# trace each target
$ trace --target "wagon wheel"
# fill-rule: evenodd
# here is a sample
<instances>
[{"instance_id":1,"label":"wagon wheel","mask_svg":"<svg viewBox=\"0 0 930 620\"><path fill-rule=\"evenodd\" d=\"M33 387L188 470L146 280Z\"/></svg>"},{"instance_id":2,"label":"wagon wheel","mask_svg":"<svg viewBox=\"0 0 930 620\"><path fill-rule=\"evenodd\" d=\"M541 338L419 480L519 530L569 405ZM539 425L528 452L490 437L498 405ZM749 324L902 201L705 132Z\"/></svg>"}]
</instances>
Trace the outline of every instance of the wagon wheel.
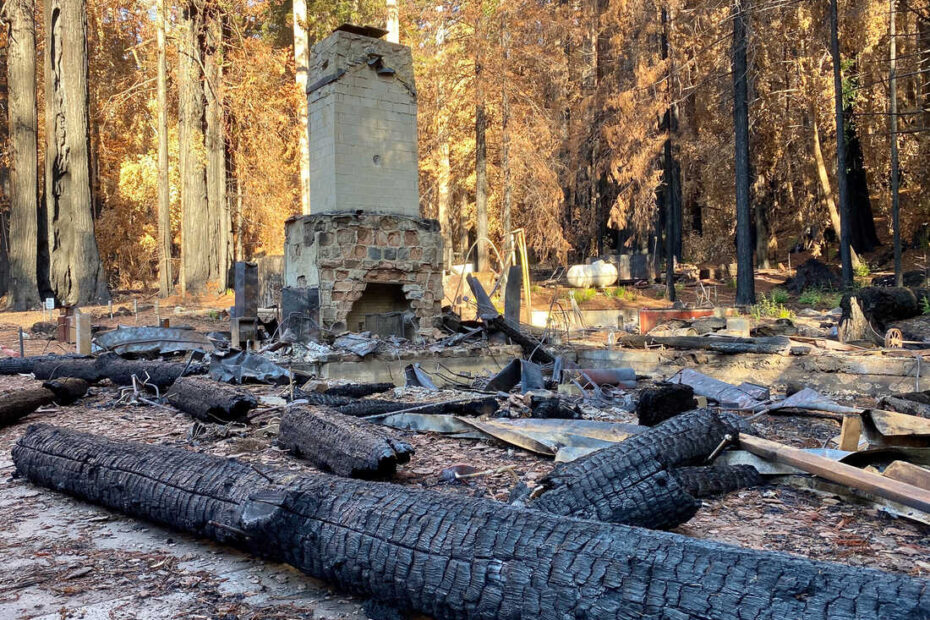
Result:
<instances>
[{"instance_id":1,"label":"wagon wheel","mask_svg":"<svg viewBox=\"0 0 930 620\"><path fill-rule=\"evenodd\" d=\"M891 328L885 333L884 344L886 348L893 348L898 349L903 348L904 341L902 331L897 328Z\"/></svg>"}]
</instances>

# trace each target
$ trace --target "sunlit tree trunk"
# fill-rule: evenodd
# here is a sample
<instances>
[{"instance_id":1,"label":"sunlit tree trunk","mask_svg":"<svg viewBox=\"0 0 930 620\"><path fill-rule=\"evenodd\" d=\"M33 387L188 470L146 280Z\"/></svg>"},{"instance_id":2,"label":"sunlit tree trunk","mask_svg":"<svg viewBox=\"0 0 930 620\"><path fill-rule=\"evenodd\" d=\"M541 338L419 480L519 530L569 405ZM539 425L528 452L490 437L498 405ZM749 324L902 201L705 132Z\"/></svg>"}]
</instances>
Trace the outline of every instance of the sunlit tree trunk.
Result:
<instances>
[{"instance_id":1,"label":"sunlit tree trunk","mask_svg":"<svg viewBox=\"0 0 930 620\"><path fill-rule=\"evenodd\" d=\"M173 292L173 279L171 261L171 238L168 147L167 100L167 81L166 36L165 28L166 16L165 0L158 0L156 10L158 68L157 85L158 121L158 244L159 270L159 296L166 297Z\"/></svg>"},{"instance_id":2,"label":"sunlit tree trunk","mask_svg":"<svg viewBox=\"0 0 930 620\"><path fill-rule=\"evenodd\" d=\"M748 83L746 16L748 8L748 0L734 0L733 7L732 71L733 75L734 107L736 194L736 208L737 282L736 305L750 305L755 303L753 264L753 249L751 239L751 207L750 203L749 152Z\"/></svg>"},{"instance_id":3,"label":"sunlit tree trunk","mask_svg":"<svg viewBox=\"0 0 930 620\"><path fill-rule=\"evenodd\" d=\"M397 0L386 0L386 29L388 32L385 38L388 42L399 43L399 17L398 13Z\"/></svg>"},{"instance_id":4,"label":"sunlit tree trunk","mask_svg":"<svg viewBox=\"0 0 930 620\"><path fill-rule=\"evenodd\" d=\"M9 258L10 265L9 308L13 310L24 310L37 306L39 302L37 275L38 200L36 69L36 35L33 0L7 0L3 7L2 19L9 25L6 66L8 97L10 162L10 213Z\"/></svg>"},{"instance_id":5,"label":"sunlit tree trunk","mask_svg":"<svg viewBox=\"0 0 930 620\"><path fill-rule=\"evenodd\" d=\"M899 187L899 168L897 134L898 129L897 114L896 43L896 0L889 0L889 110L890 170L890 187L891 195L895 284L899 287L903 286L902 253L900 230Z\"/></svg>"},{"instance_id":6,"label":"sunlit tree trunk","mask_svg":"<svg viewBox=\"0 0 930 620\"><path fill-rule=\"evenodd\" d=\"M486 131L487 125L485 106L484 81L481 48L484 42L477 39L476 44L475 67L476 99L475 112L475 167L476 189L475 195L476 205L477 265L478 271L485 271L489 268L488 261L488 223L487 200L488 196L487 175ZM479 23L482 18L479 15Z\"/></svg>"},{"instance_id":7,"label":"sunlit tree trunk","mask_svg":"<svg viewBox=\"0 0 930 620\"><path fill-rule=\"evenodd\" d=\"M822 150L819 128L813 108L811 108L810 116L811 116L813 151L821 189L831 222L831 225L838 239L840 236L841 224L839 212L833 197L829 176ZM854 249L850 248L854 267L858 265L859 261Z\"/></svg>"},{"instance_id":8,"label":"sunlit tree trunk","mask_svg":"<svg viewBox=\"0 0 930 620\"><path fill-rule=\"evenodd\" d=\"M230 249L229 244L230 222L227 198L226 148L223 103L223 18L217 5L211 5L206 16L206 41L204 58L205 78L204 92L205 98L206 133L205 137L206 155L206 176L211 239L210 280L218 282L220 290L228 288L228 273L230 265Z\"/></svg>"},{"instance_id":9,"label":"sunlit tree trunk","mask_svg":"<svg viewBox=\"0 0 930 620\"><path fill-rule=\"evenodd\" d=\"M300 152L300 175L301 209L302 213L310 214L310 165L308 112L306 91L308 78L309 52L309 41L307 27L308 14L307 9L307 0L293 0L293 28L294 40L295 72L298 89L298 115L300 130L299 144Z\"/></svg>"},{"instance_id":10,"label":"sunlit tree trunk","mask_svg":"<svg viewBox=\"0 0 930 620\"><path fill-rule=\"evenodd\" d=\"M105 302L109 297L94 232L89 126L86 6L84 0L45 0L46 65L45 69L46 139L45 199L47 208L50 257L49 283L63 304L80 305Z\"/></svg>"},{"instance_id":11,"label":"sunlit tree trunk","mask_svg":"<svg viewBox=\"0 0 930 620\"><path fill-rule=\"evenodd\" d=\"M207 283L211 274L211 226L206 183L206 158L204 128L204 90L202 64L203 4L196 0L185 3L182 9L179 60L179 165L181 184L182 227L182 292L200 292Z\"/></svg>"},{"instance_id":12,"label":"sunlit tree trunk","mask_svg":"<svg viewBox=\"0 0 930 620\"><path fill-rule=\"evenodd\" d=\"M503 195L501 211L501 225L503 236L503 258L505 262L511 257L513 248L511 236L512 226L511 218L512 202L512 179L509 154L510 148L510 111L509 85L507 77L510 60L510 32L505 18L502 24L502 44L504 65L502 69L504 78L501 82L501 115L502 129L501 164L503 175Z\"/></svg>"}]
</instances>

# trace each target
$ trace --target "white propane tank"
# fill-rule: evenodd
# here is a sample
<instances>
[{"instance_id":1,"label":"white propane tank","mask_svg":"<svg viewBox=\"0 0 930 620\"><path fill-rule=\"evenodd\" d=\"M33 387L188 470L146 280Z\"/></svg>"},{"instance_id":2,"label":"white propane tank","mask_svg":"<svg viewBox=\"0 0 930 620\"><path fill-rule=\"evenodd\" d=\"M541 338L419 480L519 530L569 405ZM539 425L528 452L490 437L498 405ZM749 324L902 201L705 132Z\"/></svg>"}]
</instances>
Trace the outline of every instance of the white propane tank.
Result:
<instances>
[{"instance_id":1,"label":"white propane tank","mask_svg":"<svg viewBox=\"0 0 930 620\"><path fill-rule=\"evenodd\" d=\"M580 264L570 267L567 273L567 280L571 287L582 288L592 287L603 288L609 286L615 283L618 277L618 270L613 264L599 260L589 264Z\"/></svg>"}]
</instances>

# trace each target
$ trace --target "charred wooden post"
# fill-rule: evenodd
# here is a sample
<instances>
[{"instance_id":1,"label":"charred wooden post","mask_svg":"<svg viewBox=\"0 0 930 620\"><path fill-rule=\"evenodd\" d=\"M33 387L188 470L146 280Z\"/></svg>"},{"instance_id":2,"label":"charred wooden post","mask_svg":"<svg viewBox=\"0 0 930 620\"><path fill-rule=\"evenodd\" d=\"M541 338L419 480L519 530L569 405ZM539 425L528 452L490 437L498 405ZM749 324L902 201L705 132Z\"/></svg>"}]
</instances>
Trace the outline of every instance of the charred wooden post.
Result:
<instances>
[{"instance_id":1,"label":"charred wooden post","mask_svg":"<svg viewBox=\"0 0 930 620\"><path fill-rule=\"evenodd\" d=\"M408 462L414 451L412 446L399 438L395 432L390 429L339 413L333 409L321 407L292 407L282 416L277 444L301 458L305 458L321 469L342 476L360 478L385 478L394 474L397 465Z\"/></svg>"},{"instance_id":2,"label":"charred wooden post","mask_svg":"<svg viewBox=\"0 0 930 620\"><path fill-rule=\"evenodd\" d=\"M62 405L69 405L86 393L88 385L85 381L78 379L63 379L44 383L42 387L20 390L6 394L0 396L0 428L12 424L43 406L56 402Z\"/></svg>"},{"instance_id":3,"label":"charred wooden post","mask_svg":"<svg viewBox=\"0 0 930 620\"><path fill-rule=\"evenodd\" d=\"M174 383L166 396L167 401L176 408L203 422L214 423L242 422L246 420L249 411L257 406L257 400L248 390L217 382L205 377L192 377L179 377Z\"/></svg>"},{"instance_id":4,"label":"charred wooden post","mask_svg":"<svg viewBox=\"0 0 930 620\"><path fill-rule=\"evenodd\" d=\"M676 535L527 511L488 500L315 474L284 483L285 476L272 471L261 474L240 461L171 448L116 441L42 425L31 428L12 450L17 473L33 482L122 512L222 542L234 543L277 561L285 561L315 577L398 608L442 618L482 619L501 618L529 619L665 617L688 618L876 618L906 620L930 616L930 581L868 569L813 561L784 554L752 550Z\"/></svg>"},{"instance_id":5,"label":"charred wooden post","mask_svg":"<svg viewBox=\"0 0 930 620\"><path fill-rule=\"evenodd\" d=\"M709 409L698 409L671 419L645 432L571 462L557 465L549 475L541 481L544 491L530 506L536 509L556 514L659 529L668 529L684 523L695 515L701 504L672 471L677 467L702 463L728 435L734 440L738 435L738 429Z\"/></svg>"}]
</instances>

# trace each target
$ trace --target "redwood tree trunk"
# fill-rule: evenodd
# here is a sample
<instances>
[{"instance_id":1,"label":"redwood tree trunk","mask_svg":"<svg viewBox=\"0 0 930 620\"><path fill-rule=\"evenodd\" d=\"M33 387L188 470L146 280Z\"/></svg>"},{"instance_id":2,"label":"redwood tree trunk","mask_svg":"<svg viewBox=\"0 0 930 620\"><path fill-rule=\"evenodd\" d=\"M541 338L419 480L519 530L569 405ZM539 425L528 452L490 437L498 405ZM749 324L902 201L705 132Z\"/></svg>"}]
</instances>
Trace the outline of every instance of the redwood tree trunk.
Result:
<instances>
[{"instance_id":1,"label":"redwood tree trunk","mask_svg":"<svg viewBox=\"0 0 930 620\"><path fill-rule=\"evenodd\" d=\"M9 252L10 272L9 291L10 297L9 308L13 310L25 310L39 305L37 278L38 198L36 70L34 5L32 0L8 0L4 6L2 18L9 26L7 62L10 162L10 219Z\"/></svg>"},{"instance_id":2,"label":"redwood tree trunk","mask_svg":"<svg viewBox=\"0 0 930 620\"><path fill-rule=\"evenodd\" d=\"M205 5L199 0L192 0L183 6L179 61L179 164L181 185L182 221L182 292L196 292L203 289L210 277L211 240L206 175L206 164L204 125L205 101L202 64L202 45L204 25L203 9Z\"/></svg>"},{"instance_id":3,"label":"redwood tree trunk","mask_svg":"<svg viewBox=\"0 0 930 620\"><path fill-rule=\"evenodd\" d=\"M206 15L206 45L204 53L206 114L206 153L207 157L206 176L208 199L210 234L210 281L217 280L222 291L228 287L227 276L230 264L229 249L229 233L231 226L227 201L227 191L225 127L223 107L223 17L214 4Z\"/></svg>"},{"instance_id":4,"label":"redwood tree trunk","mask_svg":"<svg viewBox=\"0 0 930 620\"><path fill-rule=\"evenodd\" d=\"M167 100L167 73L165 28L166 14L165 0L158 0L156 10L157 33L158 73L157 94L158 108L158 229L159 277L159 295L166 298L173 290L173 277L171 265L171 246L170 205L168 171Z\"/></svg>"},{"instance_id":5,"label":"redwood tree trunk","mask_svg":"<svg viewBox=\"0 0 930 620\"><path fill-rule=\"evenodd\" d=\"M50 262L49 282L63 304L80 305L105 302L109 297L94 232L88 102L88 76L86 6L84 0L45 0L46 69L46 148L45 195L48 223Z\"/></svg>"},{"instance_id":6,"label":"redwood tree trunk","mask_svg":"<svg viewBox=\"0 0 930 620\"><path fill-rule=\"evenodd\" d=\"M753 250L751 236L750 182L749 175L749 139L747 65L746 16L749 0L733 0L733 36L732 59L734 98L735 158L736 181L737 249L737 284L736 301L737 305L750 305L755 303L753 264Z\"/></svg>"},{"instance_id":7,"label":"redwood tree trunk","mask_svg":"<svg viewBox=\"0 0 930 620\"><path fill-rule=\"evenodd\" d=\"M488 224L487 201L488 188L487 181L487 167L486 134L487 124L483 83L483 61L481 51L481 39L476 38L475 73L476 95L475 118L475 151L476 205L477 267L478 271L486 271L488 267ZM476 37L482 32L481 21L483 17L479 16L479 25L476 31Z\"/></svg>"}]
</instances>

